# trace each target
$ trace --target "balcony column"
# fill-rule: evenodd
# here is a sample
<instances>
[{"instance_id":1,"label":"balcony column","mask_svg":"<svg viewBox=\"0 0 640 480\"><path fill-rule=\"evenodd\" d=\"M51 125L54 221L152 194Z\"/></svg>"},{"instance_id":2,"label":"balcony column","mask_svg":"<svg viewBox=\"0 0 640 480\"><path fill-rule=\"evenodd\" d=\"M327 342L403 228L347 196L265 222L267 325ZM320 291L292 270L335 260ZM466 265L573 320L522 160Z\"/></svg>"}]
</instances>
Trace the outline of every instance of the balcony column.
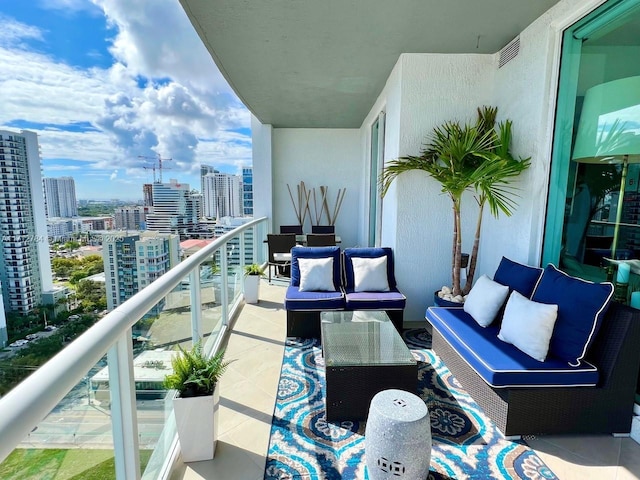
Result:
<instances>
[{"instance_id":1,"label":"balcony column","mask_svg":"<svg viewBox=\"0 0 640 480\"><path fill-rule=\"evenodd\" d=\"M130 327L125 332L108 351L108 365L112 424L115 460L115 467L116 479L121 480L141 479L140 467L136 404L133 364L132 333Z\"/></svg>"}]
</instances>

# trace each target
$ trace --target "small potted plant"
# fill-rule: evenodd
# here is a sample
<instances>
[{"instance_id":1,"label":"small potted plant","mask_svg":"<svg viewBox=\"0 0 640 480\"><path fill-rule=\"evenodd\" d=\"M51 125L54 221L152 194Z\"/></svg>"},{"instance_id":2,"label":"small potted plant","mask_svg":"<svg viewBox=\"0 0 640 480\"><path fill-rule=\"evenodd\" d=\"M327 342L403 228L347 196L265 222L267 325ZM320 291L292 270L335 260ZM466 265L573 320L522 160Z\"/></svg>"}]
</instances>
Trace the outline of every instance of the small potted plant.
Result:
<instances>
[{"instance_id":1,"label":"small potted plant","mask_svg":"<svg viewBox=\"0 0 640 480\"><path fill-rule=\"evenodd\" d=\"M179 353L172 358L173 373L166 375L164 381L165 388L176 390L176 395L173 401L176 426L181 447L183 462L209 460L213 458L217 440L219 401L219 379L230 363L224 361L224 351L220 351L210 358L203 351L202 345L199 341L189 351L179 347Z\"/></svg>"},{"instance_id":2,"label":"small potted plant","mask_svg":"<svg viewBox=\"0 0 640 480\"><path fill-rule=\"evenodd\" d=\"M253 304L258 303L259 293L260 279L264 272L264 267L256 263L244 266L245 273L244 282L244 295L246 303Z\"/></svg>"}]
</instances>

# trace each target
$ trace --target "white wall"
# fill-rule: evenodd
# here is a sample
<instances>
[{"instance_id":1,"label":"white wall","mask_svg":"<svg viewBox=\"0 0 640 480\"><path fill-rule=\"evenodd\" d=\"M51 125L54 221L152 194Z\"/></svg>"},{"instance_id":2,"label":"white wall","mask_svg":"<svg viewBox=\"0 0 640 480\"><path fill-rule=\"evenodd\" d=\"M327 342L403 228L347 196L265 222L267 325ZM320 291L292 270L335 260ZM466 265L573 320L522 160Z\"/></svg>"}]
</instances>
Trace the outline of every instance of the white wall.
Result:
<instances>
[{"instance_id":1,"label":"white wall","mask_svg":"<svg viewBox=\"0 0 640 480\"><path fill-rule=\"evenodd\" d=\"M385 88L371 110L361 129L362 145L367 146L369 124L380 109L387 108L385 161L409 154L417 154L433 127L447 120L474 120L476 106L493 105L498 106L499 120L508 118L514 121L513 153L518 156L531 157L532 166L517 182L520 192L519 206L512 217L501 216L498 220L485 213L476 279L484 273L492 276L503 254L523 263L539 264L541 256L553 133L553 126L562 31L601 4L603 0L563 0L520 34L520 54L501 69L497 67L498 52L494 55L459 55L403 54L391 74ZM409 321L423 319L425 307L431 304L434 290L451 283L450 270L452 218L450 201L439 193L440 185L421 172L413 172L399 177L384 201L384 215L383 244L389 243L396 251L397 275L400 288L407 294L408 302L405 319ZM476 212L469 196L463 207L463 250L470 251Z\"/></svg>"},{"instance_id":2,"label":"white wall","mask_svg":"<svg viewBox=\"0 0 640 480\"><path fill-rule=\"evenodd\" d=\"M538 19L520 34L520 50L518 56L496 71L493 87L493 104L498 106L499 120L508 118L514 121L512 151L516 156L531 157L531 166L516 183L520 190L519 206L511 218L501 217L497 220L488 215L483 226L481 252L479 259L478 272L492 275L503 255L520 262L538 265L541 259L548 191L561 44L563 31L603 2L602 0L563 0Z\"/></svg>"},{"instance_id":3,"label":"white wall","mask_svg":"<svg viewBox=\"0 0 640 480\"><path fill-rule=\"evenodd\" d=\"M447 120L475 121L476 107L489 103L493 70L493 55L480 55L402 54L384 89L363 125L361 133L364 138L361 142L366 145L369 128L367 124L384 105L387 110L385 162L406 155L416 155L428 140L427 134L436 126ZM394 247L397 279L399 287L408 298L405 314L405 321L423 320L425 307L432 304L433 293L442 286L451 284L450 267L453 222L450 199L440 193L440 185L423 172L410 172L397 178L384 199L382 245ZM463 219L467 225L475 221L475 207L470 197L464 206L468 212ZM468 249L471 245L469 239L463 246Z\"/></svg>"},{"instance_id":4,"label":"white wall","mask_svg":"<svg viewBox=\"0 0 640 480\"><path fill-rule=\"evenodd\" d=\"M318 208L320 205L320 186L328 186L328 204L332 216L339 189L347 189L336 222L336 234L342 238L342 248L359 245L357 225L362 221L361 215L362 181L364 173L361 168L361 158L359 129L283 129L275 128L272 135L273 209L274 229L283 224L298 224L297 219L287 186L288 184L297 203L297 186L303 181L308 191L315 187ZM308 215L304 227L306 233L311 231L311 222ZM312 197L310 201L310 212L315 217ZM326 216L323 215L321 223L326 225Z\"/></svg>"}]
</instances>

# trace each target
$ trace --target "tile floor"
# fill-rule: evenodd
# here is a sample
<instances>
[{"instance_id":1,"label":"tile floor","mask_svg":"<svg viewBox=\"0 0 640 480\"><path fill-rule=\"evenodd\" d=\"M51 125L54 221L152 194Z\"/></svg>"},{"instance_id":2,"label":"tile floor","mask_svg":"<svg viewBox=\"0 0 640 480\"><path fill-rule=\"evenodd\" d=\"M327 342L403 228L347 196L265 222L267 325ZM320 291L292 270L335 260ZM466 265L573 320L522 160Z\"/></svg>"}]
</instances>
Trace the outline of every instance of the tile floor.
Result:
<instances>
[{"instance_id":1,"label":"tile floor","mask_svg":"<svg viewBox=\"0 0 640 480\"><path fill-rule=\"evenodd\" d=\"M286 315L283 307L284 285L275 283L271 286L264 280L260 288L260 302L255 305L245 305L234 325L228 341L226 358L234 361L221 381L221 402L219 438L215 458L211 461L180 464L174 470L171 480L263 480L271 420L284 347ZM615 438L611 436L545 436L528 441L530 445L561 480L623 480L640 479L640 445L629 438Z\"/></svg>"}]
</instances>

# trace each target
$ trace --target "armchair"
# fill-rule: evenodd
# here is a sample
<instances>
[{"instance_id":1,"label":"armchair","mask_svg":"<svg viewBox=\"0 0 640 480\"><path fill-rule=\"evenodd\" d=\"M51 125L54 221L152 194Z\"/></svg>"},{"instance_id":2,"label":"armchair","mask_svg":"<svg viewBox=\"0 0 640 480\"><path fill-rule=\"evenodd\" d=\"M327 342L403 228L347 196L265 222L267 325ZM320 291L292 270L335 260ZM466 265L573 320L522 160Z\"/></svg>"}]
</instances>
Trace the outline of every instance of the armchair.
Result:
<instances>
[{"instance_id":1,"label":"armchair","mask_svg":"<svg viewBox=\"0 0 640 480\"><path fill-rule=\"evenodd\" d=\"M345 305L344 295L341 289L341 271L340 248L336 246L316 247L305 247L297 246L291 249L291 282L285 294L284 305L287 312L287 336L304 337L320 337L320 312L330 310L343 310Z\"/></svg>"}]
</instances>

